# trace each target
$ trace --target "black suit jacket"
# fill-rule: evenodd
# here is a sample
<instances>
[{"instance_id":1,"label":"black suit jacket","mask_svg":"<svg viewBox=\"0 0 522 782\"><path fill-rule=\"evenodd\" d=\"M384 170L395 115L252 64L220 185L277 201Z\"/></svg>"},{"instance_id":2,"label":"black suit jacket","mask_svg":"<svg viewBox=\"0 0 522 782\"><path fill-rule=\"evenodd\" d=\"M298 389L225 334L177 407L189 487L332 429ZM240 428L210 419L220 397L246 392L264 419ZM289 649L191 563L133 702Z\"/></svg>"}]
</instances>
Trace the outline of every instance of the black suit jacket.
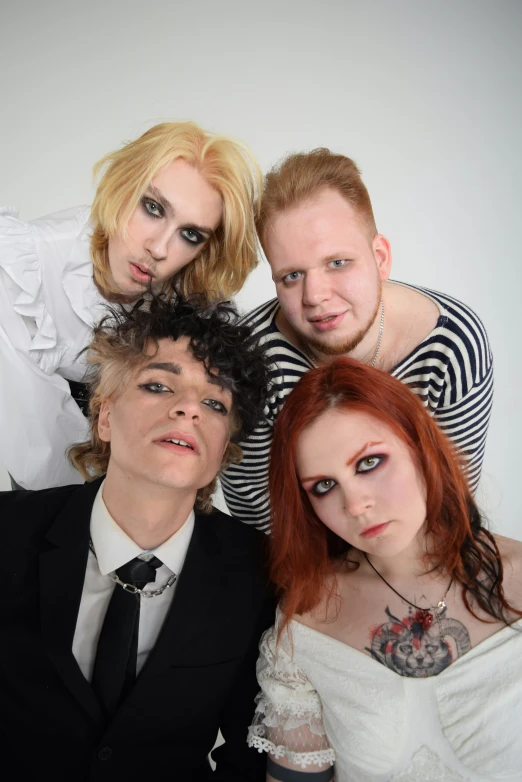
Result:
<instances>
[{"instance_id":1,"label":"black suit jacket","mask_svg":"<svg viewBox=\"0 0 522 782\"><path fill-rule=\"evenodd\" d=\"M0 538L3 552L0 561L0 616L3 628L0 650L0 739L2 767L14 769L19 780L139 782L156 779L227 782L264 779L264 757L246 746L246 730L253 713L256 692L255 665L259 635L273 620L272 601L268 598L263 560L264 536L217 510L210 515L196 514L195 528L171 606L159 637L133 689L108 725L104 725L99 704L71 651L88 556L89 526L92 506L100 481L88 484L34 492L0 492ZM212 773L207 758L220 727L226 743L212 753L218 768Z\"/></svg>"}]
</instances>

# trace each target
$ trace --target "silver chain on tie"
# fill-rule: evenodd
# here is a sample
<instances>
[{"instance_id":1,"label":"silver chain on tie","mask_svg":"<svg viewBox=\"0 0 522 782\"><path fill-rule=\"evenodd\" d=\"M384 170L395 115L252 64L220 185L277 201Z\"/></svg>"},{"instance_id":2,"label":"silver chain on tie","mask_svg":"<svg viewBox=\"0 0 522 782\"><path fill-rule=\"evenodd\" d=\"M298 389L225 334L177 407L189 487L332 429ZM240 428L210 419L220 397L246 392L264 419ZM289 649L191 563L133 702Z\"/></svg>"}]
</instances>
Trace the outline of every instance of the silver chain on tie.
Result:
<instances>
[{"instance_id":1,"label":"silver chain on tie","mask_svg":"<svg viewBox=\"0 0 522 782\"><path fill-rule=\"evenodd\" d=\"M155 590L145 590L124 582L119 578L115 572L112 572L108 574L110 578L122 587L126 591L132 594L138 594L145 598L150 598L161 595L164 591L175 583L177 578L175 574L169 577L168 581L160 588Z\"/></svg>"}]
</instances>

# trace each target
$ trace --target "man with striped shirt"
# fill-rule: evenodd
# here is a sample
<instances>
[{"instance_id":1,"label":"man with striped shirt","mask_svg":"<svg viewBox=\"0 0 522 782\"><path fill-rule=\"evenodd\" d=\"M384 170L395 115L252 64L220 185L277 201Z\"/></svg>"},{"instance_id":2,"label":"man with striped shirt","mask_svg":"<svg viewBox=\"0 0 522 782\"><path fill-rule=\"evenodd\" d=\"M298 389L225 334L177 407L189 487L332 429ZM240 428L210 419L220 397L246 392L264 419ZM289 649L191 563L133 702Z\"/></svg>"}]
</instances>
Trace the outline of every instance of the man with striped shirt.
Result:
<instances>
[{"instance_id":1,"label":"man with striped shirt","mask_svg":"<svg viewBox=\"0 0 522 782\"><path fill-rule=\"evenodd\" d=\"M260 240L270 264L278 298L265 303L246 316L253 325L272 359L273 390L265 422L242 445L244 461L229 468L222 479L225 498L231 513L266 531L269 525L268 468L273 426L288 394L306 371L344 354L393 374L417 393L442 430L453 440L463 455L472 489L478 485L491 409L493 385L492 357L483 323L469 307L444 294L389 280L392 259L389 242L376 228L369 194L352 159L322 149L290 156L267 175L257 227Z\"/></svg>"}]
</instances>

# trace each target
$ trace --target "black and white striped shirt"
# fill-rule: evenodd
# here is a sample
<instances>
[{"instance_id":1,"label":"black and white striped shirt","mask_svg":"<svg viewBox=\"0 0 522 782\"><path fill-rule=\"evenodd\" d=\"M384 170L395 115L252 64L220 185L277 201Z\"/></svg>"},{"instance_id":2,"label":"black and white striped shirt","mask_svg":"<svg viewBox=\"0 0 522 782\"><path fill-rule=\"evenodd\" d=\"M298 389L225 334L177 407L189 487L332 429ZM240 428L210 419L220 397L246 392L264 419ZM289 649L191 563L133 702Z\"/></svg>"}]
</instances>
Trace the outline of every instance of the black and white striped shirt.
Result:
<instances>
[{"instance_id":1,"label":"black and white striped shirt","mask_svg":"<svg viewBox=\"0 0 522 782\"><path fill-rule=\"evenodd\" d=\"M471 488L475 490L479 482L492 403L493 387L492 357L484 327L477 315L467 306L449 296L407 284L434 301L440 312L436 327L419 345L392 370L391 374L412 387L441 429L453 440L464 456ZM311 368L310 361L281 334L274 322L280 306L275 298L254 310L243 318L253 325L272 360L271 371L273 390L267 409L265 422L257 428L248 441L241 443L244 457L240 464L230 466L222 476L222 486L227 506L232 514L266 531L269 525L268 468L274 424L287 396L303 374Z\"/></svg>"}]
</instances>

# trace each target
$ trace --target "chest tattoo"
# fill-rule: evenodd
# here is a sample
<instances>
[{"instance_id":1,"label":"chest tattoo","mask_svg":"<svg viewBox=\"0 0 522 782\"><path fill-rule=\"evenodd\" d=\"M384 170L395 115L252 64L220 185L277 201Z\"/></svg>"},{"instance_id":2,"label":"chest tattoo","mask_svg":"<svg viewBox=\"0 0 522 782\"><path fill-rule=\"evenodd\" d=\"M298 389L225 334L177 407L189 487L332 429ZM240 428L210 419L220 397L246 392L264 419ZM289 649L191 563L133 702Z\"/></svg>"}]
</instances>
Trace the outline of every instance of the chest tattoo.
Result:
<instances>
[{"instance_id":1,"label":"chest tattoo","mask_svg":"<svg viewBox=\"0 0 522 782\"><path fill-rule=\"evenodd\" d=\"M387 606L385 612L389 620L373 629L370 634L371 646L365 648L375 660L402 676L420 678L437 675L447 667L456 659L472 649L469 634L463 623L456 619L447 618L445 610L440 613L439 620L428 627L423 620L424 615L422 611L414 611L401 620L393 615Z\"/></svg>"}]
</instances>

